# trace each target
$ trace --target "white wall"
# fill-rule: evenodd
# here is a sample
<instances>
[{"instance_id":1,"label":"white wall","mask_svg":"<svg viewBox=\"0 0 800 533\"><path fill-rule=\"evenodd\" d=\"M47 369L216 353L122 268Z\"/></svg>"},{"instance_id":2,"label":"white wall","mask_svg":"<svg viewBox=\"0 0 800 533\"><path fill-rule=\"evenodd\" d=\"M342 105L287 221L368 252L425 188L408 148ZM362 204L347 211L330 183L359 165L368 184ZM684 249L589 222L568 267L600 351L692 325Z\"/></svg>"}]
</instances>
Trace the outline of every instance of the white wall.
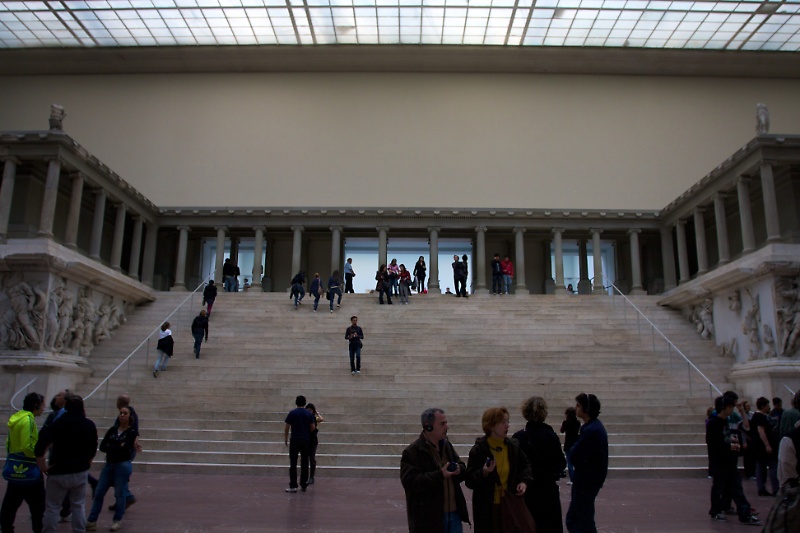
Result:
<instances>
[{"instance_id":1,"label":"white wall","mask_svg":"<svg viewBox=\"0 0 800 533\"><path fill-rule=\"evenodd\" d=\"M773 133L800 133L800 81L606 76L457 74L238 74L0 77L0 130L46 129L51 102L66 107L65 131L160 206L351 206L660 209L754 136L755 104L762 101L771 107Z\"/></svg>"}]
</instances>

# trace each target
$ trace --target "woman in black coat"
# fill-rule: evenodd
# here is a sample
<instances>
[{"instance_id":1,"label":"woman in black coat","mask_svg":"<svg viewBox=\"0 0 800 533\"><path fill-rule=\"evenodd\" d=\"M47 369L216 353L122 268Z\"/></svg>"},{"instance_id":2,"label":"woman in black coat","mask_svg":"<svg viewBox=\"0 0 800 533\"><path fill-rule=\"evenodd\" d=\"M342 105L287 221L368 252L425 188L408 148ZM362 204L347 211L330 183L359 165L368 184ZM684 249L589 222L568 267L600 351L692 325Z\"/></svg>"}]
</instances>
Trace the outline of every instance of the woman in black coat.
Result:
<instances>
[{"instance_id":1,"label":"woman in black coat","mask_svg":"<svg viewBox=\"0 0 800 533\"><path fill-rule=\"evenodd\" d=\"M513 438L517 439L530 464L533 480L525 495L526 504L534 519L538 533L562 533L563 529L559 490L557 482L566 466L566 460L561 450L559 438L551 426L544 423L548 413L546 401L542 398L534 396L522 403L521 408L522 415L528 422L525 429L514 434Z\"/></svg>"},{"instance_id":2,"label":"woman in black coat","mask_svg":"<svg viewBox=\"0 0 800 533\"><path fill-rule=\"evenodd\" d=\"M375 276L376 282L376 288L375 290L379 292L379 303L384 305L383 296L386 294L388 304L392 306L391 293L391 286L390 275L385 264L381 264Z\"/></svg>"},{"instance_id":3,"label":"woman in black coat","mask_svg":"<svg viewBox=\"0 0 800 533\"><path fill-rule=\"evenodd\" d=\"M470 452L465 483L473 492L472 497L474 533L491 533L502 530L500 519L500 502L503 497L523 497L532 481L530 468L526 457L516 439L507 437L509 426L509 412L504 406L487 409L482 418L482 428L486 435L478 438Z\"/></svg>"}]
</instances>

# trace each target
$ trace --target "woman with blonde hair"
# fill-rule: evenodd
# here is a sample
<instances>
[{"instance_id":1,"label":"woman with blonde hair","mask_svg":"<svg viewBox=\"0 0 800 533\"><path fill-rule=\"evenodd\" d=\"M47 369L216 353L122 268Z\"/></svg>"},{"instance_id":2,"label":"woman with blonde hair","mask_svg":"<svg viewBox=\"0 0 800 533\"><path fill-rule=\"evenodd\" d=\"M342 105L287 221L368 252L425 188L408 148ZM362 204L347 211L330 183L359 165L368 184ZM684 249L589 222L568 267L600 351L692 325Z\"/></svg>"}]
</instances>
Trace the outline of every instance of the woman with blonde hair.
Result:
<instances>
[{"instance_id":1,"label":"woman with blonde hair","mask_svg":"<svg viewBox=\"0 0 800 533\"><path fill-rule=\"evenodd\" d=\"M559 438L551 426L545 423L548 413L547 403L542 397L532 396L523 402L520 407L522 415L527 421L526 427L512 436L518 441L530 464L533 480L525 495L525 502L536 524L537 533L562 533L563 529L559 490L557 483L566 465L566 460L561 450Z\"/></svg>"},{"instance_id":2,"label":"woman with blonde hair","mask_svg":"<svg viewBox=\"0 0 800 533\"><path fill-rule=\"evenodd\" d=\"M469 454L466 482L467 487L473 491L472 500L474 527L475 533L498 533L504 531L501 516L501 502L503 498L523 497L532 481L530 466L516 439L508 437L509 423L509 411L504 407L494 407L486 410L482 417L482 428L485 434L477 439Z\"/></svg>"}]
</instances>

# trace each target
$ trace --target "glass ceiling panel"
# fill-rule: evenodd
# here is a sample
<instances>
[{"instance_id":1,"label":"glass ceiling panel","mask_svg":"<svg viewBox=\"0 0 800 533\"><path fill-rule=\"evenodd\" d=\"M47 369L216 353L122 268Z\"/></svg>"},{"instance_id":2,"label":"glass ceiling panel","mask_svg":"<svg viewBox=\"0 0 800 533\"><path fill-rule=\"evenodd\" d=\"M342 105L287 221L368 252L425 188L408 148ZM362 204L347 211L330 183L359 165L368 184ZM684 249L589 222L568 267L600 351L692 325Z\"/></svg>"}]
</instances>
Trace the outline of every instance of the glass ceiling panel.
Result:
<instances>
[{"instance_id":1,"label":"glass ceiling panel","mask_svg":"<svg viewBox=\"0 0 800 533\"><path fill-rule=\"evenodd\" d=\"M800 48L800 0L769 1L755 0L686 1L652 0L53 0L45 1L0 1L0 48L130 46L164 46L262 44L301 45L350 44L454 44L495 46L592 46L735 50L774 50L797 52Z\"/></svg>"}]
</instances>

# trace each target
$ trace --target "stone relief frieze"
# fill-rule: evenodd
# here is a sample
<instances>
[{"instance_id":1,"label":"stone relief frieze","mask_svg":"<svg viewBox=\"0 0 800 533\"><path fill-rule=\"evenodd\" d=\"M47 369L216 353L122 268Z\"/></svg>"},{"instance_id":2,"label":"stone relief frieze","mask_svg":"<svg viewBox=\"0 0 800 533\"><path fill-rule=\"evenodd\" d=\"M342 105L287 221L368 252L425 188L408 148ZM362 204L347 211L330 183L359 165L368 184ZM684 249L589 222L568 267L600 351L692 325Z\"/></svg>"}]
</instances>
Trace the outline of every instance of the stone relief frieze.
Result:
<instances>
[{"instance_id":1,"label":"stone relief frieze","mask_svg":"<svg viewBox=\"0 0 800 533\"><path fill-rule=\"evenodd\" d=\"M46 275L43 279L19 279L14 275L3 279L3 287L0 293L0 347L12 350L35 350L58 354L88 356L97 344L110 338L114 330L126 322L126 314L130 305L124 301L116 301L112 295L95 295L91 287L77 286L77 291L66 279L54 276L49 281ZM96 304L97 297L101 301Z\"/></svg>"},{"instance_id":2,"label":"stone relief frieze","mask_svg":"<svg viewBox=\"0 0 800 533\"><path fill-rule=\"evenodd\" d=\"M713 320L713 300L707 297L700 305L689 307L689 319L695 326L697 332L702 338L707 340L715 338L715 332Z\"/></svg>"},{"instance_id":3,"label":"stone relief frieze","mask_svg":"<svg viewBox=\"0 0 800 533\"><path fill-rule=\"evenodd\" d=\"M728 308L732 311L738 313L741 309L742 305L741 304L741 300L740 291L736 290L728 296Z\"/></svg>"},{"instance_id":4,"label":"stone relief frieze","mask_svg":"<svg viewBox=\"0 0 800 533\"><path fill-rule=\"evenodd\" d=\"M798 336L800 336L800 292L799 279L792 280L781 277L776 284L776 305L777 325L779 342L778 353L784 356L790 356L795 354L798 348Z\"/></svg>"},{"instance_id":5,"label":"stone relief frieze","mask_svg":"<svg viewBox=\"0 0 800 533\"><path fill-rule=\"evenodd\" d=\"M737 340L734 336L729 342L720 344L720 354L724 357L731 358L735 360L736 356L736 348Z\"/></svg>"},{"instance_id":6,"label":"stone relief frieze","mask_svg":"<svg viewBox=\"0 0 800 533\"><path fill-rule=\"evenodd\" d=\"M749 360L755 360L760 358L761 354L761 340L760 336L761 324L760 301L760 296L757 292L754 296L749 289L745 289L750 299L750 307L745 316L742 323L742 332L749 340L751 345L750 350Z\"/></svg>"}]
</instances>

